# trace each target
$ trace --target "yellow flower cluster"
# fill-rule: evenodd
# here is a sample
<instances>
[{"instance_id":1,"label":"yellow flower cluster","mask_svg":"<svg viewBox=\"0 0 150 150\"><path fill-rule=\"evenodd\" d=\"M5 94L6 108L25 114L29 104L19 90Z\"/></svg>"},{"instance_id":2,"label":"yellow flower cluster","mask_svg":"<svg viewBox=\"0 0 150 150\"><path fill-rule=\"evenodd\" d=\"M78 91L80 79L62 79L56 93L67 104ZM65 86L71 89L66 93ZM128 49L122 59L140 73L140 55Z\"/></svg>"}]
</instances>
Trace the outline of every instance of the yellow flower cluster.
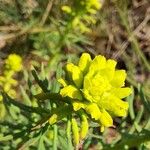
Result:
<instances>
[{"instance_id":1,"label":"yellow flower cluster","mask_svg":"<svg viewBox=\"0 0 150 150\"><path fill-rule=\"evenodd\" d=\"M5 65L6 69L10 71L10 70L16 72L20 71L22 68L22 58L18 55L14 54L10 54L7 59L6 58Z\"/></svg>"},{"instance_id":2,"label":"yellow flower cluster","mask_svg":"<svg viewBox=\"0 0 150 150\"><path fill-rule=\"evenodd\" d=\"M79 61L78 65L75 65L69 62L66 66L66 80L62 79L59 79L59 81L63 86L64 87L60 90L60 94L64 97L70 97L74 111L83 110L88 114L90 115L92 119L99 123L101 127L101 131L103 131L105 127L108 127L113 126L113 121L112 116L115 116L122 117L127 115L128 107L128 103L120 99L122 99L126 97L131 94L131 89L127 87L124 87L125 83L126 74L125 70L116 70L116 66L117 62L111 59L105 60L107 59L103 56L99 55L97 56L92 60L89 54L87 53L83 53Z\"/></svg>"},{"instance_id":3,"label":"yellow flower cluster","mask_svg":"<svg viewBox=\"0 0 150 150\"><path fill-rule=\"evenodd\" d=\"M76 29L80 29L81 32L90 32L90 30L87 26L87 25L92 24L93 24L97 21L94 18L93 14L96 14L99 9L101 8L102 4L99 0L76 0L78 1L74 1L73 6L74 7L71 7L67 5L62 6L62 10L66 13L70 15L72 19L71 21L72 27Z\"/></svg>"},{"instance_id":4,"label":"yellow flower cluster","mask_svg":"<svg viewBox=\"0 0 150 150\"><path fill-rule=\"evenodd\" d=\"M17 84L17 82L14 78L13 80L13 76L14 74L22 69L22 58L18 55L14 54L10 54L6 60L5 59L5 64L4 68L3 75L0 76L0 88L2 89L11 96L14 97L16 94L15 90L12 89L12 86L16 86ZM0 94L0 101L2 100L2 96Z\"/></svg>"},{"instance_id":5,"label":"yellow flower cluster","mask_svg":"<svg viewBox=\"0 0 150 150\"><path fill-rule=\"evenodd\" d=\"M88 12L92 14L96 14L97 10L99 10L101 8L102 4L99 0L80 0L79 3L78 1L76 5L79 7L79 6L83 8L82 9L84 9ZM62 5L62 10L67 13L72 13L73 11L73 10L70 6L64 5L63 7ZM80 10L82 11L84 10Z\"/></svg>"},{"instance_id":6,"label":"yellow flower cluster","mask_svg":"<svg viewBox=\"0 0 150 150\"><path fill-rule=\"evenodd\" d=\"M98 11L96 10L99 10L100 9L102 5L100 1L101 0L86 0L85 3L86 8L89 13L94 14ZM84 3L83 2L83 4L84 4Z\"/></svg>"}]
</instances>

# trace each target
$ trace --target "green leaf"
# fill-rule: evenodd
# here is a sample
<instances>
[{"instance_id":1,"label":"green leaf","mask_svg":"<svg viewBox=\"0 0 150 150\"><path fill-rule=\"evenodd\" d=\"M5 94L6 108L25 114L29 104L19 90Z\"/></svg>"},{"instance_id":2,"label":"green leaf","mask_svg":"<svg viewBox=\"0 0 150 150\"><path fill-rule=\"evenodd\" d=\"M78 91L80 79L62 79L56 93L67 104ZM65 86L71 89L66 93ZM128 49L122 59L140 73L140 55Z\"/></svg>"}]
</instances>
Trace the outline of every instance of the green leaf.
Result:
<instances>
[{"instance_id":1,"label":"green leaf","mask_svg":"<svg viewBox=\"0 0 150 150\"><path fill-rule=\"evenodd\" d=\"M12 104L20 108L21 111L23 111L23 110L27 112L41 114L45 113L49 113L49 110L38 107L33 107L27 106L21 103L20 102L13 99L9 97L6 93L2 93L4 101L5 104L9 106Z\"/></svg>"},{"instance_id":2,"label":"green leaf","mask_svg":"<svg viewBox=\"0 0 150 150\"><path fill-rule=\"evenodd\" d=\"M23 99L26 105L31 106L31 104L32 106L31 101L24 88L22 87L24 86L20 86L21 94L22 92Z\"/></svg>"},{"instance_id":3,"label":"green leaf","mask_svg":"<svg viewBox=\"0 0 150 150\"><path fill-rule=\"evenodd\" d=\"M1 133L0 138L0 142L8 141L13 139L13 135L9 135L3 136Z\"/></svg>"},{"instance_id":4,"label":"green leaf","mask_svg":"<svg viewBox=\"0 0 150 150\"><path fill-rule=\"evenodd\" d=\"M48 92L49 91L48 88L48 80L45 78L44 80L40 80L38 76L36 71L34 70L32 70L32 74L35 80L44 92Z\"/></svg>"},{"instance_id":5,"label":"green leaf","mask_svg":"<svg viewBox=\"0 0 150 150\"><path fill-rule=\"evenodd\" d=\"M45 147L43 137L42 135L40 139L39 138L38 150L46 150Z\"/></svg>"},{"instance_id":6,"label":"green leaf","mask_svg":"<svg viewBox=\"0 0 150 150\"><path fill-rule=\"evenodd\" d=\"M132 91L133 91L131 95L127 97L127 100L129 104L129 113L132 120L134 120L135 116L133 104L134 100L134 88L132 86Z\"/></svg>"},{"instance_id":7,"label":"green leaf","mask_svg":"<svg viewBox=\"0 0 150 150\"><path fill-rule=\"evenodd\" d=\"M150 100L149 102L145 95L143 89L143 88L140 84L138 87L138 91L140 95L141 100L147 111L150 113Z\"/></svg>"},{"instance_id":8,"label":"green leaf","mask_svg":"<svg viewBox=\"0 0 150 150\"><path fill-rule=\"evenodd\" d=\"M33 138L31 138L26 142L21 145L20 145L18 149L21 150L25 150L23 149L29 148L29 146L33 145L39 140L40 136Z\"/></svg>"}]
</instances>

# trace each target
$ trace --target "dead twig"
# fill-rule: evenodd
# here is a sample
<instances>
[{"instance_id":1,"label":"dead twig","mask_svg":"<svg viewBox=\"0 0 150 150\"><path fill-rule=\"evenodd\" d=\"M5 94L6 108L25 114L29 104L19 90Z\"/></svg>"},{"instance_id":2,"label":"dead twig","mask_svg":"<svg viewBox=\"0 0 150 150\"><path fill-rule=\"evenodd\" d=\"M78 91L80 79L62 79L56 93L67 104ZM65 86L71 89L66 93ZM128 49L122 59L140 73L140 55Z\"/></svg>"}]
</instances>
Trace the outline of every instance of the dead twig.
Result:
<instances>
[{"instance_id":1,"label":"dead twig","mask_svg":"<svg viewBox=\"0 0 150 150\"><path fill-rule=\"evenodd\" d=\"M40 25L44 25L48 17L52 7L53 3L54 0L49 0L47 7L43 15L41 20Z\"/></svg>"},{"instance_id":2,"label":"dead twig","mask_svg":"<svg viewBox=\"0 0 150 150\"><path fill-rule=\"evenodd\" d=\"M120 51L119 51L116 53L115 54L113 57L113 58L117 58L121 56L119 55L122 55L128 46L131 41L133 40L133 36L136 35L138 35L141 29L143 29L143 27L147 24L150 19L150 15L148 10L145 16L146 16L144 19L133 32L126 41L123 42L121 48L120 46Z\"/></svg>"}]
</instances>

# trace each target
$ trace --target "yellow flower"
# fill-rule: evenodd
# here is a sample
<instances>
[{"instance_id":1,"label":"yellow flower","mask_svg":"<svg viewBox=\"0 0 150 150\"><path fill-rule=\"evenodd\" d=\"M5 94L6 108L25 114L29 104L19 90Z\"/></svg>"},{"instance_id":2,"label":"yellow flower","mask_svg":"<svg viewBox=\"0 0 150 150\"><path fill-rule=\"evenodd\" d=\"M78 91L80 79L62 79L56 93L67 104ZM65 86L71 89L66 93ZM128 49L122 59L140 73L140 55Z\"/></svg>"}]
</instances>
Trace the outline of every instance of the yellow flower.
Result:
<instances>
[{"instance_id":1,"label":"yellow flower","mask_svg":"<svg viewBox=\"0 0 150 150\"><path fill-rule=\"evenodd\" d=\"M22 68L22 58L18 55L14 54L10 54L6 60L5 62L6 66L6 67L8 70L12 70L17 72L21 70Z\"/></svg>"},{"instance_id":2,"label":"yellow flower","mask_svg":"<svg viewBox=\"0 0 150 150\"><path fill-rule=\"evenodd\" d=\"M91 32L91 28L90 30L89 25L97 23L96 22L96 20L94 16L101 7L102 6L102 2L99 0L76 0L78 1L74 1L72 6L65 5L64 4L61 8L63 12L64 12L70 16L69 18L72 18L68 20L69 22L72 26L72 28L78 31L78 30L83 33L87 32Z\"/></svg>"},{"instance_id":3,"label":"yellow flower","mask_svg":"<svg viewBox=\"0 0 150 150\"><path fill-rule=\"evenodd\" d=\"M13 76L14 74L22 69L22 58L18 55L14 54L10 54L6 60L5 59L5 64L3 72L3 74L4 75L0 76L0 88L4 90L9 96L14 97L16 96L16 93L14 89L13 91L13 87L17 86L18 82L14 79L13 80ZM0 94L0 101L2 101L2 97Z\"/></svg>"},{"instance_id":4,"label":"yellow flower","mask_svg":"<svg viewBox=\"0 0 150 150\"><path fill-rule=\"evenodd\" d=\"M66 5L65 5L61 7L62 10L67 13L71 13L72 12L71 7L70 7Z\"/></svg>"},{"instance_id":5,"label":"yellow flower","mask_svg":"<svg viewBox=\"0 0 150 150\"><path fill-rule=\"evenodd\" d=\"M49 119L49 124L51 125L57 122L58 119L58 115L57 114L53 114Z\"/></svg>"},{"instance_id":6,"label":"yellow flower","mask_svg":"<svg viewBox=\"0 0 150 150\"><path fill-rule=\"evenodd\" d=\"M101 8L102 4L99 0L86 0L86 8L88 11L89 12L92 14L95 14L97 11L98 10Z\"/></svg>"},{"instance_id":7,"label":"yellow flower","mask_svg":"<svg viewBox=\"0 0 150 150\"><path fill-rule=\"evenodd\" d=\"M74 110L75 111L79 111L77 110L84 109L88 115L89 113L92 119L99 123L101 127L101 131L103 131L105 127L109 127L113 125L113 121L112 116L115 116L122 117L127 115L128 107L128 103L122 100L121 99L126 97L131 94L131 89L127 87L124 87L125 83L126 74L125 70L116 70L116 66L117 62L111 59L105 60L107 59L103 56L99 55L97 56L92 60L89 54L87 53L83 53L79 61L78 65L73 65L75 64L70 63L66 65L66 80L62 79L60 80L62 84L64 87L60 90L60 94L64 97L68 96L73 100L71 100Z\"/></svg>"}]
</instances>

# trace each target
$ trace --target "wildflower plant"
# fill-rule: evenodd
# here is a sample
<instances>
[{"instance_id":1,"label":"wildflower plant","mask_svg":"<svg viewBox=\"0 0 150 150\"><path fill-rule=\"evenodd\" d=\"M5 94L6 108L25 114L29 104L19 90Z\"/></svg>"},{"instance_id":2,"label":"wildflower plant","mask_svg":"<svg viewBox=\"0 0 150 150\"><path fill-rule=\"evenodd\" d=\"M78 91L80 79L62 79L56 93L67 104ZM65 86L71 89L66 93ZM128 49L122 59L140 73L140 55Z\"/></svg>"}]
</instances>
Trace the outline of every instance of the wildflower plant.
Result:
<instances>
[{"instance_id":1,"label":"wildflower plant","mask_svg":"<svg viewBox=\"0 0 150 150\"><path fill-rule=\"evenodd\" d=\"M125 82L126 74L125 70L116 70L116 61L111 59L107 60L104 56L98 55L93 60L88 53L83 53L79 60L78 64L68 63L65 66L64 72L59 68L56 74L56 79L52 81L48 81L48 79L43 77L43 72L40 76L35 70L32 70L33 82L29 76L28 83L30 91L29 95L24 89L24 99L32 100L33 98L36 102L36 106L24 101L17 101L9 96L6 92L2 92L4 105L6 108L7 114L3 121L0 122L0 142L5 150L8 146L14 149L21 149L28 148L37 149L37 147L43 150L48 149L68 149L70 150L83 148L84 149L88 149L93 140L98 139L98 143L101 144L102 148L98 147L98 149L107 149L111 150L116 149L124 149L124 145L131 147L135 146L137 140L139 141L139 145L144 141L148 141L150 133L148 130L149 122L142 126L145 128L143 130L138 123L143 112L143 106L136 116L133 110L133 104L134 92L133 88L125 87ZM129 113L136 126L133 125L126 135L120 132L123 127L125 117L121 126L117 126L117 130L120 130L118 134L120 134L115 144L108 144L101 140L108 131L114 129L109 127L114 127L113 120L116 117L124 117L128 114L128 106L129 108ZM139 90L140 96L147 111L149 112L149 103L144 96L141 87ZM34 85L35 80L43 92L35 91L31 90ZM128 96L127 101L121 100ZM98 132L100 127L100 131L104 131L104 129L109 128L103 132ZM93 134L95 129L98 134ZM136 130L139 133L132 133Z\"/></svg>"},{"instance_id":2,"label":"wildflower plant","mask_svg":"<svg viewBox=\"0 0 150 150\"><path fill-rule=\"evenodd\" d=\"M102 5L101 1L97 0L74 0L72 6L67 5L63 5L62 8L63 11L68 15L70 19L70 23L72 27L73 28L74 28L81 31L82 32L90 32L90 28L88 28L89 23L90 24L94 24L96 23L95 16L94 16L101 7Z\"/></svg>"},{"instance_id":3,"label":"wildflower plant","mask_svg":"<svg viewBox=\"0 0 150 150\"><path fill-rule=\"evenodd\" d=\"M136 7L145 8L149 2L144 2L144 5L139 2L135 5L134 2L125 1L83 0L62 0L58 1L50 0L46 1L38 0L31 0L6 2L2 0L0 10L1 33L0 47L2 50L1 54L7 54L12 48L16 51L20 51L19 46L26 53L30 52L35 56L36 60L31 63L38 71L32 69L31 74L25 69L23 73L22 85L18 89L17 72L22 71L22 60L17 54L11 54L6 60L0 71L0 150L15 149L21 150L26 149L37 150L61 149L59 150L88 149L111 150L134 149L145 150L150 149L150 116L149 88L147 83L149 74L147 72L150 68L147 59L148 46L140 43L144 41L140 36L132 36L132 29L136 28L141 22L141 17L148 16L143 14L147 9L140 14L137 11ZM129 39L127 45L127 52L130 50L130 53L121 53L121 60L125 63L129 76L126 80L132 84L131 88L125 86L126 71L116 69L117 62L111 59L107 59L103 56L99 55L92 59L89 54L83 53L77 64L67 63L63 72L64 61L72 62L78 59L78 55L84 51L83 47L87 47L90 52L94 54L100 50L93 47L99 47L99 39L102 51L108 43L106 52L113 53L112 47L118 50L119 45L123 43L125 39ZM91 25L97 27L96 31L105 34L91 34L95 29L91 29ZM117 35L111 28L115 26L119 31ZM99 14L103 1L105 4L104 8ZM133 24L130 29L130 21L133 17ZM131 64L130 58L134 58L134 64ZM137 83L137 81L143 82L143 87ZM135 61L140 55L141 61ZM127 12L129 10L133 11L133 15ZM113 13L113 20L109 20ZM134 55L134 50L139 55ZM119 58L119 52L115 54ZM16 99L18 93L20 99ZM145 22L144 27L147 27Z\"/></svg>"},{"instance_id":4,"label":"wildflower plant","mask_svg":"<svg viewBox=\"0 0 150 150\"><path fill-rule=\"evenodd\" d=\"M115 69L117 62L111 59L105 60L107 59L103 56L99 55L97 56L92 60L90 55L87 53L83 53L81 57L80 58L78 65L75 65L69 62L66 66L66 79L60 79L59 81L63 86L64 87L60 90L60 94L64 97L69 97L73 100L71 100L71 104L73 107L74 111L84 110L84 113L89 114L90 118L99 123L100 127L101 127L101 131L103 131L105 127L109 127L113 126L113 121L112 117L116 116L119 117L123 117L127 115L128 109L128 102L121 100L131 94L131 88L127 87L123 87L125 86L125 82L126 74L125 70L117 70Z\"/></svg>"}]
</instances>

